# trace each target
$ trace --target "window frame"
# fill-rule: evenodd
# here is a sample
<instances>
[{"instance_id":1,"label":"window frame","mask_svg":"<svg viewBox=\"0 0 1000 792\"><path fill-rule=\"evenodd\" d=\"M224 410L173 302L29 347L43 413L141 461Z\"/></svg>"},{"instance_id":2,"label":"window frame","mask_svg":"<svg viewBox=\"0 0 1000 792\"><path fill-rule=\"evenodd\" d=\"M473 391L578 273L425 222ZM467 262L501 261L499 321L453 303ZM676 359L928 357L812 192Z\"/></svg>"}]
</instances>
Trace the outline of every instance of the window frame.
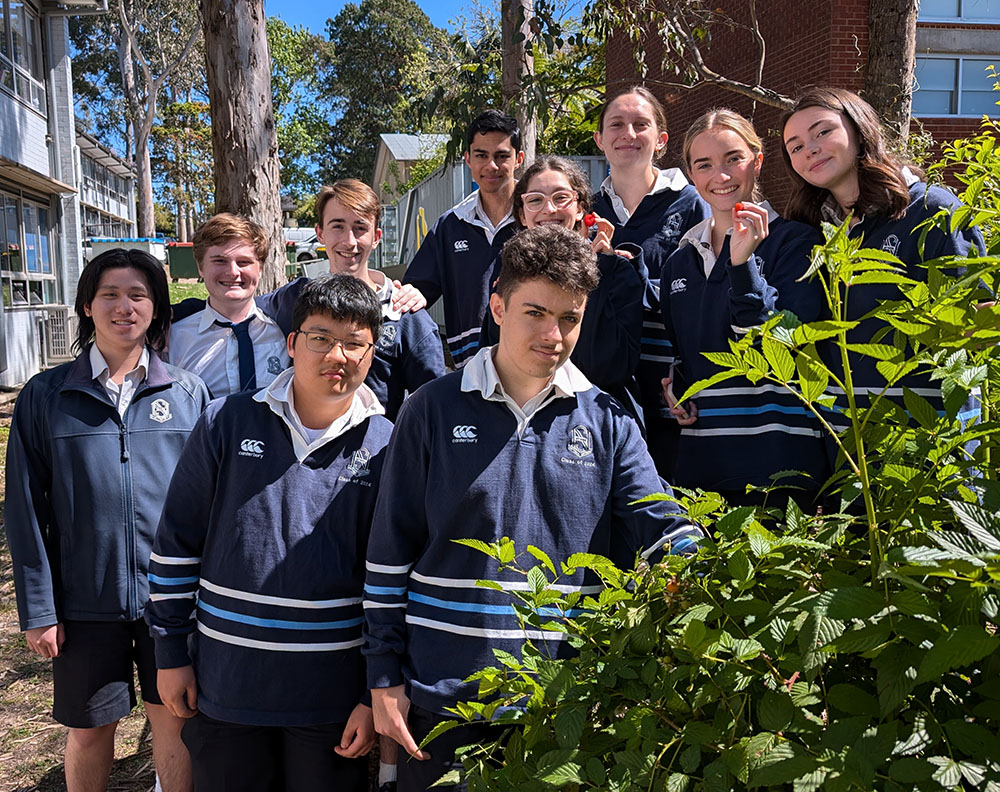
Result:
<instances>
[{"instance_id":1,"label":"window frame","mask_svg":"<svg viewBox=\"0 0 1000 792\"><path fill-rule=\"evenodd\" d=\"M982 119L983 113L962 113L962 84L966 63L971 61L980 62L985 65L1000 63L1000 54L994 57L978 54L952 53L944 53L932 52L917 54L915 60L913 100L919 94L919 83L916 73L919 60L947 60L956 62L955 83L952 90L956 111L948 114L918 112L915 108L911 112L914 118ZM991 118L1000 117L1000 106L994 112L986 114Z\"/></svg>"},{"instance_id":2,"label":"window frame","mask_svg":"<svg viewBox=\"0 0 1000 792\"><path fill-rule=\"evenodd\" d=\"M994 17L965 16L966 0L957 0L959 5L959 13L955 16L924 16L923 12L918 12L918 22L941 22L964 23L989 24L996 24L1000 25L1000 12Z\"/></svg>"},{"instance_id":3,"label":"window frame","mask_svg":"<svg viewBox=\"0 0 1000 792\"><path fill-rule=\"evenodd\" d=\"M3 19L2 33L7 53L0 51L0 91L4 92L44 118L48 118L48 91L46 83L46 69L44 61L43 28L41 11L26 0L16 0L19 4L18 22L21 35L31 68L27 69L16 62L14 43L14 27L11 23L10 0L0 0L0 13ZM37 70L39 76L33 74Z\"/></svg>"},{"instance_id":4,"label":"window frame","mask_svg":"<svg viewBox=\"0 0 1000 792\"><path fill-rule=\"evenodd\" d=\"M9 253L11 243L7 223L8 218L7 209L11 205L16 222L14 244L19 254L18 259L19 269L7 265L11 259L0 257L0 294L5 310L37 307L43 305L60 305L61 287L56 270L54 214L50 203L39 197L28 195L14 189L0 188L0 206L3 210L2 221L4 225L0 236ZM26 253L27 233L25 225L26 216L34 217L34 226L36 269L29 271ZM46 258L48 263L48 271L43 271ZM43 216L45 220L45 228L41 227ZM40 293L40 298L34 299L35 295ZM47 294L52 300L45 300ZM20 297L15 300L15 293Z\"/></svg>"}]
</instances>

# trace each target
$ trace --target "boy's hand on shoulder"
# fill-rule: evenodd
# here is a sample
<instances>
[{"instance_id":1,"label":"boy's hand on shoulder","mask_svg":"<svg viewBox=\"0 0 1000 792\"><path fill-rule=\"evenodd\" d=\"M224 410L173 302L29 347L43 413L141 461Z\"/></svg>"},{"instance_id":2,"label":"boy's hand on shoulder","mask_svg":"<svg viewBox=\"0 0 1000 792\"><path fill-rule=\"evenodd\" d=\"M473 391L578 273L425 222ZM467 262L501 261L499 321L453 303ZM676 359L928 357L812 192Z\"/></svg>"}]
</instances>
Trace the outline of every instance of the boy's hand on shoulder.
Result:
<instances>
[{"instance_id":1,"label":"boy's hand on shoulder","mask_svg":"<svg viewBox=\"0 0 1000 792\"><path fill-rule=\"evenodd\" d=\"M400 313L415 312L424 308L427 306L427 301L423 294L415 287L410 284L403 284L397 280L392 282L395 288L392 297L392 308Z\"/></svg>"},{"instance_id":2,"label":"boy's hand on shoulder","mask_svg":"<svg viewBox=\"0 0 1000 792\"><path fill-rule=\"evenodd\" d=\"M429 754L419 749L408 727L407 719L410 703L402 684L393 687L372 689L373 712L376 731L380 734L392 738L413 758L423 760L430 758Z\"/></svg>"},{"instance_id":3,"label":"boy's hand on shoulder","mask_svg":"<svg viewBox=\"0 0 1000 792\"><path fill-rule=\"evenodd\" d=\"M367 754L375 744L376 736L372 708L359 703L352 712L345 726L339 746L335 746L334 750L339 755L346 758L356 758Z\"/></svg>"},{"instance_id":4,"label":"boy's hand on shoulder","mask_svg":"<svg viewBox=\"0 0 1000 792\"><path fill-rule=\"evenodd\" d=\"M188 665L182 667L166 669L157 669L157 689L163 703L174 716L180 718L190 718L197 714L197 688L193 666Z\"/></svg>"}]
</instances>

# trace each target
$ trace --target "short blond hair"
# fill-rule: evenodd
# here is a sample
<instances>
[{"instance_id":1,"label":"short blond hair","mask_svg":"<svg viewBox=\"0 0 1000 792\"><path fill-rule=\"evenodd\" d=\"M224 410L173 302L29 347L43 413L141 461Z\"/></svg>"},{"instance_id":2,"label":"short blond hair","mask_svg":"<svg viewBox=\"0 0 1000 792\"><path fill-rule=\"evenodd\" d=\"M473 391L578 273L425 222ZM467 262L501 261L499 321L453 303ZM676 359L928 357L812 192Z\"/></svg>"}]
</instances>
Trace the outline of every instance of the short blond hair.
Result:
<instances>
[{"instance_id":1,"label":"short blond hair","mask_svg":"<svg viewBox=\"0 0 1000 792\"><path fill-rule=\"evenodd\" d=\"M200 266L208 248L235 240L243 241L251 246L258 261L262 263L268 259L270 245L267 235L262 226L244 217L230 213L225 212L214 215L197 229L193 238L193 251L196 262Z\"/></svg>"},{"instance_id":2,"label":"short blond hair","mask_svg":"<svg viewBox=\"0 0 1000 792\"><path fill-rule=\"evenodd\" d=\"M361 216L372 219L375 229L379 227L381 216L381 204L377 195L371 187L357 179L351 178L336 180L332 185L323 186L317 195L315 203L315 209L318 224L322 227L324 210L330 200L336 200L344 206Z\"/></svg>"}]
</instances>

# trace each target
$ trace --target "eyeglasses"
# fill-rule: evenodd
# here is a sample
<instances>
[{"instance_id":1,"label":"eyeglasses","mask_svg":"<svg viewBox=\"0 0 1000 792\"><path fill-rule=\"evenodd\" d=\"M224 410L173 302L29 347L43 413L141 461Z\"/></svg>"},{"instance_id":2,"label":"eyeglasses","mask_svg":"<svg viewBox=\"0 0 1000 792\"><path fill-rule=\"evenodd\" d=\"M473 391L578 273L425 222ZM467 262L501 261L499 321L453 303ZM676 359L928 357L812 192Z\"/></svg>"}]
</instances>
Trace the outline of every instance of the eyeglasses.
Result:
<instances>
[{"instance_id":1,"label":"eyeglasses","mask_svg":"<svg viewBox=\"0 0 1000 792\"><path fill-rule=\"evenodd\" d=\"M339 346L347 359L360 362L374 345L373 343L353 340L344 340L320 333L313 333L297 330L296 335L304 335L307 349L318 354L328 354L335 346Z\"/></svg>"},{"instance_id":2,"label":"eyeglasses","mask_svg":"<svg viewBox=\"0 0 1000 792\"><path fill-rule=\"evenodd\" d=\"M539 192L527 192L522 195L522 203L525 209L532 212L536 212L540 211L550 202L555 209L565 209L572 203L578 200L578 195L575 191L565 190L561 190L549 195Z\"/></svg>"}]
</instances>

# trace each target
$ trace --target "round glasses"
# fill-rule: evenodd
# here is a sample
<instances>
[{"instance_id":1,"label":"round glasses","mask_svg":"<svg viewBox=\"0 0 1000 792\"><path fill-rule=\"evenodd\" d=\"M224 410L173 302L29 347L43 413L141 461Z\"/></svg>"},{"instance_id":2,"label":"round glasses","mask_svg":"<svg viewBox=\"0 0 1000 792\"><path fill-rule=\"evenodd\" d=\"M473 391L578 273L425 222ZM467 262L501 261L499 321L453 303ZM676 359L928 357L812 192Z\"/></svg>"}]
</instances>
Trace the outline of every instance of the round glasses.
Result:
<instances>
[{"instance_id":1,"label":"round glasses","mask_svg":"<svg viewBox=\"0 0 1000 792\"><path fill-rule=\"evenodd\" d=\"M561 190L549 195L539 192L527 192L522 195L522 203L525 209L532 212L541 211L549 202L557 210L566 208L578 199L578 195L575 191L567 190Z\"/></svg>"},{"instance_id":2,"label":"round glasses","mask_svg":"<svg viewBox=\"0 0 1000 792\"><path fill-rule=\"evenodd\" d=\"M361 341L339 339L325 334L308 332L297 330L296 334L304 335L307 349L318 354L328 354L335 346L339 346L345 357L351 360L360 361L375 344Z\"/></svg>"}]
</instances>

